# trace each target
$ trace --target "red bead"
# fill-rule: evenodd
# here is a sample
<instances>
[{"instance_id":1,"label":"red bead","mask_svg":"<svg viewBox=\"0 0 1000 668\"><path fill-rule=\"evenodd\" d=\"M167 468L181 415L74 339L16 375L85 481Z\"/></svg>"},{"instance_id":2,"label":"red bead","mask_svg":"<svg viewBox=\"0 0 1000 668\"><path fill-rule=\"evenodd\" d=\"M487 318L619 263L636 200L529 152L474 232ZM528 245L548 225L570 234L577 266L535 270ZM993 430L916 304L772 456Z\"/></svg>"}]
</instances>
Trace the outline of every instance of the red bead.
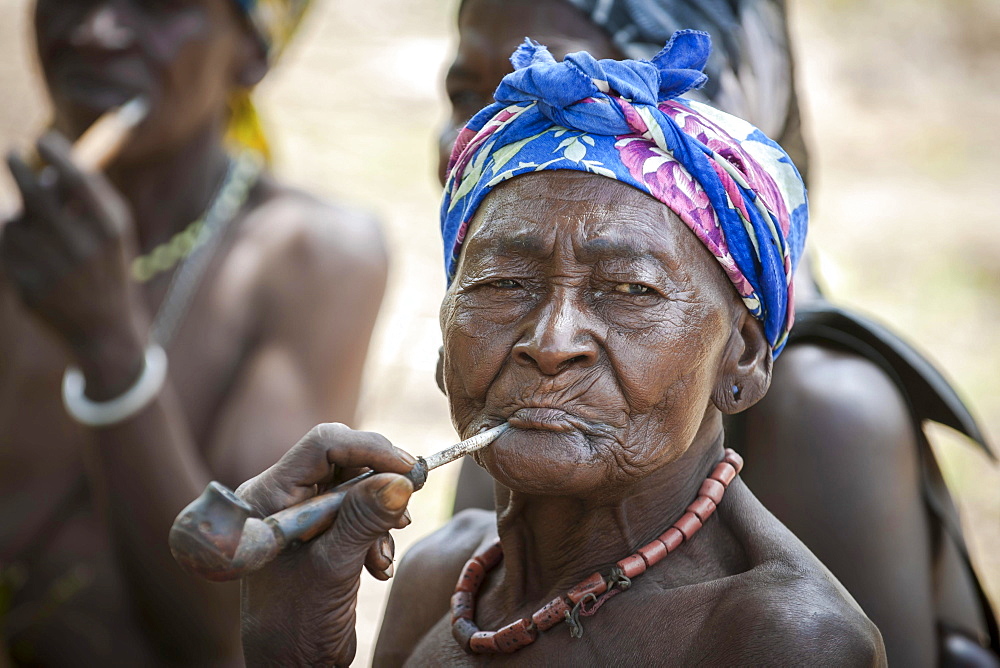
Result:
<instances>
[{"instance_id":1,"label":"red bead","mask_svg":"<svg viewBox=\"0 0 1000 668\"><path fill-rule=\"evenodd\" d=\"M685 539L684 535L680 530L672 526L657 539L663 543L669 552L675 551Z\"/></svg>"},{"instance_id":2,"label":"red bead","mask_svg":"<svg viewBox=\"0 0 1000 668\"><path fill-rule=\"evenodd\" d=\"M571 609L562 597L557 597L541 608L532 615L532 621L537 628L541 631L545 631L559 623L565 620L565 614Z\"/></svg>"},{"instance_id":3,"label":"red bead","mask_svg":"<svg viewBox=\"0 0 1000 668\"><path fill-rule=\"evenodd\" d=\"M606 591L607 585L603 577L600 573L596 572L572 588L566 593L566 597L574 604L578 603L582 598L588 594L600 595Z\"/></svg>"},{"instance_id":4,"label":"red bead","mask_svg":"<svg viewBox=\"0 0 1000 668\"><path fill-rule=\"evenodd\" d=\"M688 506L687 510L694 513L703 524L714 512L717 506L711 499L705 496L700 496Z\"/></svg>"},{"instance_id":5,"label":"red bead","mask_svg":"<svg viewBox=\"0 0 1000 668\"><path fill-rule=\"evenodd\" d=\"M634 554L615 563L627 578L632 578L644 573L647 567L644 559L638 554Z\"/></svg>"},{"instance_id":6,"label":"red bead","mask_svg":"<svg viewBox=\"0 0 1000 668\"><path fill-rule=\"evenodd\" d=\"M490 631L478 631L471 637L469 645L472 652L477 654L494 653L500 652L496 644L495 633Z\"/></svg>"},{"instance_id":7,"label":"red bead","mask_svg":"<svg viewBox=\"0 0 1000 668\"><path fill-rule=\"evenodd\" d=\"M524 618L510 624L496 631L494 638L495 644L499 652L507 654L512 653L525 646L530 644L536 640L538 632L532 623L530 619Z\"/></svg>"},{"instance_id":8,"label":"red bead","mask_svg":"<svg viewBox=\"0 0 1000 668\"><path fill-rule=\"evenodd\" d=\"M734 468L737 474L742 470L744 463L742 456L732 449L726 448L723 461L730 463Z\"/></svg>"},{"instance_id":9,"label":"red bead","mask_svg":"<svg viewBox=\"0 0 1000 668\"><path fill-rule=\"evenodd\" d=\"M716 505L720 504L724 495L726 488L721 482L708 478L703 482L699 491L699 496L709 497Z\"/></svg>"},{"instance_id":10,"label":"red bead","mask_svg":"<svg viewBox=\"0 0 1000 668\"><path fill-rule=\"evenodd\" d=\"M502 547L499 541L473 558L481 564L486 572L488 572L499 564L503 556Z\"/></svg>"},{"instance_id":11,"label":"red bead","mask_svg":"<svg viewBox=\"0 0 1000 668\"><path fill-rule=\"evenodd\" d=\"M478 591L485 577L485 570L482 565L474 559L470 559L466 564L456 586L456 591L470 592L474 594Z\"/></svg>"},{"instance_id":12,"label":"red bead","mask_svg":"<svg viewBox=\"0 0 1000 668\"><path fill-rule=\"evenodd\" d=\"M729 463L724 461L717 464L710 476L710 478L719 482L728 488L728 484L732 481L736 474L736 469Z\"/></svg>"},{"instance_id":13,"label":"red bead","mask_svg":"<svg viewBox=\"0 0 1000 668\"><path fill-rule=\"evenodd\" d=\"M451 615L452 623L459 619L473 619L475 607L475 596L472 592L462 591L456 591L451 598Z\"/></svg>"},{"instance_id":14,"label":"red bead","mask_svg":"<svg viewBox=\"0 0 1000 668\"><path fill-rule=\"evenodd\" d=\"M638 554L642 556L648 567L651 567L664 558L669 552L665 545L657 539L638 549Z\"/></svg>"},{"instance_id":15,"label":"red bead","mask_svg":"<svg viewBox=\"0 0 1000 668\"><path fill-rule=\"evenodd\" d=\"M471 652L470 643L472 636L480 631L479 627L470 619L459 619L452 624L452 635L465 652Z\"/></svg>"},{"instance_id":16,"label":"red bead","mask_svg":"<svg viewBox=\"0 0 1000 668\"><path fill-rule=\"evenodd\" d=\"M684 534L685 539L690 540L693 535L701 528L702 524L701 522L695 514L691 512L686 512L672 525Z\"/></svg>"}]
</instances>

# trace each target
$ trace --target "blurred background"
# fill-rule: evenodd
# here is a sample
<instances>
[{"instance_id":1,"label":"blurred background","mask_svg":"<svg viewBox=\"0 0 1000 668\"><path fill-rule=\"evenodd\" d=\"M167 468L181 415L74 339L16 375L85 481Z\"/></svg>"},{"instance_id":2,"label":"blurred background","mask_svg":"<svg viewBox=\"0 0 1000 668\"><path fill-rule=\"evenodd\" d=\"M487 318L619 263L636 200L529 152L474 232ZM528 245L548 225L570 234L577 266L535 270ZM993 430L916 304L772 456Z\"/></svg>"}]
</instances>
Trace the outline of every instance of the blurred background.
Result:
<instances>
[{"instance_id":1,"label":"blurred background","mask_svg":"<svg viewBox=\"0 0 1000 668\"><path fill-rule=\"evenodd\" d=\"M994 445L1000 434L1000 214L993 207L1000 197L1000 3L995 0L789 0L807 134L813 158L811 247L830 298L873 315L897 329L940 366L979 417ZM381 432L414 454L426 454L455 441L445 402L432 379L440 340L436 311L445 287L437 226L436 133L444 117L442 74L453 49L456 0L317 0L296 42L261 87L257 96L275 148L275 170L290 182L333 199L373 211L382 219L393 261L389 289L369 359L360 427ZM934 445L960 506L974 562L996 607L1000 602L1000 471L944 427L933 430ZM47 111L30 38L31 0L0 0L0 146L24 148L45 127ZM458 466L439 470L410 506L415 524L397 535L397 554L445 521ZM365 576L359 620L359 665L367 665L388 587ZM0 207L12 205L12 187L5 171L0 178Z\"/></svg>"}]
</instances>

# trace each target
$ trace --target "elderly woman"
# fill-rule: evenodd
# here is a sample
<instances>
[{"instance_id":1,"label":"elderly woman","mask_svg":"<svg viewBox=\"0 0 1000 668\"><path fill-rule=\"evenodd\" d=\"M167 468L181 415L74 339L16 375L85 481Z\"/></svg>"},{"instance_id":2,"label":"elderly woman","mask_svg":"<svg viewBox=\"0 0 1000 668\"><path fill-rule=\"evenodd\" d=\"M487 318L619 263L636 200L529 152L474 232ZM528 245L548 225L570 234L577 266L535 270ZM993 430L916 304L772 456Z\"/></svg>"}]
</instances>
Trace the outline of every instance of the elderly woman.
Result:
<instances>
[{"instance_id":1,"label":"elderly woman","mask_svg":"<svg viewBox=\"0 0 1000 668\"><path fill-rule=\"evenodd\" d=\"M597 60L580 51L557 63L545 48L527 41L513 56L516 71L503 80L494 104L478 113L458 137L442 209L448 288L441 310L444 350L443 376L455 425L465 437L506 421L511 428L476 458L501 486L497 516L472 510L416 547L400 566L378 643L376 664L475 664L498 654L531 664L775 664L884 665L879 632L814 556L759 503L737 475L743 460L724 446L722 417L754 405L767 391L773 357L782 350L791 322L790 276L805 237L806 205L801 179L781 149L745 122L679 96L703 84L708 35L682 30L652 62ZM348 664L354 653L354 607L362 564L385 578L393 573L386 531L409 523L404 510L413 487L404 474L415 460L377 436L328 425L315 429L273 467L239 489L240 497L266 515L309 497L348 470L369 465L380 473L353 487L328 533L245 581L243 604L244 648L249 664Z\"/></svg>"},{"instance_id":2,"label":"elderly woman","mask_svg":"<svg viewBox=\"0 0 1000 668\"><path fill-rule=\"evenodd\" d=\"M942 659L996 665L984 647L1000 652L996 621L968 560L958 516L923 431L925 420L935 420L966 434L988 454L982 433L952 388L928 362L891 331L863 316L835 307L821 297L804 261L796 274L797 319L786 351L775 366L771 392L758 406L726 419L727 444L757 464L744 477L759 499L831 569L881 629L890 661L908 666L933 665ZM442 137L442 174L453 140L470 116L487 103L500 80L510 69L508 54L525 35L532 35L560 53L583 49L598 57L652 57L677 26L708 30L716 46L705 68L709 80L696 98L752 122L787 151L804 177L806 158L794 80L794 64L782 0L463 0L458 15L459 44L445 83L453 111ZM455 509L493 506L493 480L469 460L463 466L456 497Z\"/></svg>"},{"instance_id":3,"label":"elderly woman","mask_svg":"<svg viewBox=\"0 0 1000 668\"><path fill-rule=\"evenodd\" d=\"M384 287L385 257L379 230L370 218L321 201L274 179L265 168L264 145L249 94L275 61L309 3L305 0L37 0L34 23L40 64L54 106L53 129L38 147L49 167L41 177L15 156L9 161L24 200L24 214L0 228L0 665L224 665L239 662L238 589L198 583L175 565L163 540L177 511L212 478L239 483L270 465L298 435L323 419L353 420L366 348ZM103 174L81 169L68 148L99 116L139 95L147 102L148 114Z\"/></svg>"}]
</instances>

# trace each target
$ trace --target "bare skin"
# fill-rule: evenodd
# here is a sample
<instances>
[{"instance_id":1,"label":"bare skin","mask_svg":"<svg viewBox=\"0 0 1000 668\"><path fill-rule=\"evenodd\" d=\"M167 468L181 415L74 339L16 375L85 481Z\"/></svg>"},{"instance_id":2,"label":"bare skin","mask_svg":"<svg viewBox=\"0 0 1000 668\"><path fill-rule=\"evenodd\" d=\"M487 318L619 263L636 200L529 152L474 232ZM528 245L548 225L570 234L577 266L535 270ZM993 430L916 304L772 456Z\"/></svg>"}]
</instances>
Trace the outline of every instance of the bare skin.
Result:
<instances>
[{"instance_id":1,"label":"bare skin","mask_svg":"<svg viewBox=\"0 0 1000 668\"><path fill-rule=\"evenodd\" d=\"M87 396L95 401L117 396L136 381L153 318L171 280L169 271L141 287L128 278L128 263L137 252L155 247L201 216L227 169L223 142L228 92L255 84L267 70L263 50L229 0L207 0L153 8L137 2L87 3L40 0L35 14L39 55L55 106L55 131L40 141L39 152L59 173L56 187L47 187L16 157L9 161L25 201L25 213L0 227L0 439L0 562L15 579L15 599L2 632L16 662L52 665L217 665L238 661L237 587L208 585L180 571L164 541L176 513L213 478L231 485L258 473L283 453L289 441L319 420L353 420L364 357L384 287L386 259L380 233L369 218L329 205L263 176L233 222L169 348L169 381L153 403L130 419L107 429L88 429L74 423L61 406L60 383L67 364L79 364L85 375ZM68 144L104 111L139 93L150 99L152 112L106 175L81 172L68 158Z\"/></svg>"},{"instance_id":2,"label":"bare skin","mask_svg":"<svg viewBox=\"0 0 1000 668\"><path fill-rule=\"evenodd\" d=\"M985 626L967 571L951 554L939 552L928 512L921 497L919 447L907 406L895 383L875 364L852 353L812 344L791 345L777 361L771 392L749 412L741 451L750 463L744 477L759 499L823 561L851 592L882 631L890 661L907 666L934 666L938 659L937 620L945 609L939 598L950 599L945 616L962 629L978 629L985 639ZM584 50L601 59L622 57L603 31L563 0L466 0L459 18L459 48L445 82L453 112L442 134L440 163L442 176L453 138L472 114L492 101L492 94L501 78L511 70L509 55L527 35L552 47L557 58L569 51ZM465 460L456 494L455 509L494 507L493 481L484 470ZM801 304L816 296L805 262L796 275L796 298Z\"/></svg>"},{"instance_id":3,"label":"bare skin","mask_svg":"<svg viewBox=\"0 0 1000 668\"><path fill-rule=\"evenodd\" d=\"M476 623L491 630L530 613L598 569L603 571L661 532L680 515L722 453L722 416L752 405L766 392L771 370L771 353L760 326L738 301L717 263L677 217L655 199L616 181L574 172L544 172L512 179L487 195L469 231L456 276L440 309L444 342L444 380L455 427L464 437L506 420L512 428L476 457L502 487L497 514L462 515L418 547L401 565L376 652L377 665L466 665L486 662L462 651L451 636L447 608L462 563L491 538L499 535L505 557L478 594ZM879 632L821 564L765 510L741 482L735 482L715 515L684 549L638 579L636 585L589 620L583 640L571 640L564 625L544 633L528 649L489 661L597 665L635 664L786 665L807 661L840 665L885 665ZM357 492L328 533L244 582L244 647L249 664L346 665L353 657L356 584L368 544L398 524L411 487L399 474L409 466L398 450L371 435L334 429L312 435L238 493L261 509L273 511L314 492L312 485L362 461L382 473ZM729 390L735 383L744 388L738 399Z\"/></svg>"}]
</instances>

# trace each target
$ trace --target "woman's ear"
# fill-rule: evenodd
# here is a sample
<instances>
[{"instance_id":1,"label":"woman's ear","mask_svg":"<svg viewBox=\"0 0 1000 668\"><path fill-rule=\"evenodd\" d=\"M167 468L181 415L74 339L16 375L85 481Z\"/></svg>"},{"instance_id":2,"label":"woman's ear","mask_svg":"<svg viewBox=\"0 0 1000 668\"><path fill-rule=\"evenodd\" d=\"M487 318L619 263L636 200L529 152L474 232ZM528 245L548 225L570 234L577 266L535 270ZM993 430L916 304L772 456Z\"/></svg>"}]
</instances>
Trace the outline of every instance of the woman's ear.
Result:
<instances>
[{"instance_id":1,"label":"woman's ear","mask_svg":"<svg viewBox=\"0 0 1000 668\"><path fill-rule=\"evenodd\" d=\"M444 363L444 347L440 346L438 353L438 358L435 373L435 379L438 387L443 394L447 397L447 392L445 388L443 375Z\"/></svg>"},{"instance_id":2,"label":"woman's ear","mask_svg":"<svg viewBox=\"0 0 1000 668\"><path fill-rule=\"evenodd\" d=\"M763 325L740 305L733 323L732 332L722 359L712 396L713 403L723 414L735 414L747 409L762 399L770 385L773 360L771 348L764 334Z\"/></svg>"},{"instance_id":3,"label":"woman's ear","mask_svg":"<svg viewBox=\"0 0 1000 668\"><path fill-rule=\"evenodd\" d=\"M252 88L258 84L266 74L269 68L268 56L264 45L260 37L255 34L248 28L243 34L241 40L239 58L236 64L235 81L236 85L242 88Z\"/></svg>"}]
</instances>

